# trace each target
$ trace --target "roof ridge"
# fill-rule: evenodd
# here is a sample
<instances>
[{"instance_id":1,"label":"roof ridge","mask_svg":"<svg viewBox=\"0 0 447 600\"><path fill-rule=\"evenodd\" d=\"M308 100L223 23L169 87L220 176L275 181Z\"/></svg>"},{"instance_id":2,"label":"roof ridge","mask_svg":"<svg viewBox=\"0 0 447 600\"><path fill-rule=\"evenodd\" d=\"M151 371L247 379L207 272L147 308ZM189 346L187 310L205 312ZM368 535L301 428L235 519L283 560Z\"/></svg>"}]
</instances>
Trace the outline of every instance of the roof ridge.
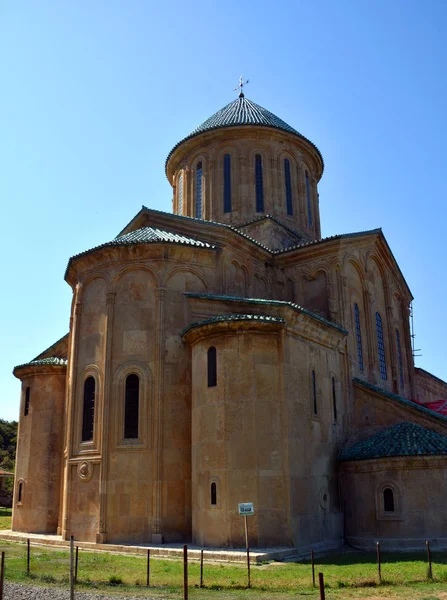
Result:
<instances>
[{"instance_id":1,"label":"roof ridge","mask_svg":"<svg viewBox=\"0 0 447 600\"><path fill-rule=\"evenodd\" d=\"M272 322L284 324L286 323L285 319L281 317L277 317L270 315L261 315L238 313L232 313L230 314L213 317L189 324L180 334L181 337L189 331L189 330L209 324L223 322L246 321L255 321Z\"/></svg>"}]
</instances>

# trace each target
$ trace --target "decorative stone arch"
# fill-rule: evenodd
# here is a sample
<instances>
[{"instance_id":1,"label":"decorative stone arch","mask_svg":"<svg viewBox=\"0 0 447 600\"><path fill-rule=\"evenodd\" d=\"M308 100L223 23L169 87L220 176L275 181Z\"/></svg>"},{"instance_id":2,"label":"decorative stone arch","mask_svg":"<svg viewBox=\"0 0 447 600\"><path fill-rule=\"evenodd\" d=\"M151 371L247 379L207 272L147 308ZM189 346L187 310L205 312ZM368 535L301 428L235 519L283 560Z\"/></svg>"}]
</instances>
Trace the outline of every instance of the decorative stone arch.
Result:
<instances>
[{"instance_id":1,"label":"decorative stone arch","mask_svg":"<svg viewBox=\"0 0 447 600\"><path fill-rule=\"evenodd\" d=\"M126 448L145 449L152 448L154 436L152 418L153 411L154 383L153 374L147 363L140 360L131 360L123 363L116 369L113 378L113 393L112 395L116 418L114 419L115 427L114 438L116 447L121 448ZM127 375L136 374L139 378L139 427L138 438L129 440L124 438L124 412L126 384Z\"/></svg>"},{"instance_id":2,"label":"decorative stone arch","mask_svg":"<svg viewBox=\"0 0 447 600\"><path fill-rule=\"evenodd\" d=\"M327 267L322 265L317 265L314 269L304 271L302 279L302 289L305 306L310 310L325 318L329 318L329 275Z\"/></svg>"},{"instance_id":3,"label":"decorative stone arch","mask_svg":"<svg viewBox=\"0 0 447 600\"><path fill-rule=\"evenodd\" d=\"M243 283L243 289L242 294L245 298L248 294L249 274L248 269L236 259L233 259L229 266L234 268L236 272L236 278L238 272L241 272L244 280ZM241 293L237 291L237 278L232 283L236 283L235 288L235 293Z\"/></svg>"},{"instance_id":4,"label":"decorative stone arch","mask_svg":"<svg viewBox=\"0 0 447 600\"><path fill-rule=\"evenodd\" d=\"M79 282L77 286L77 301L82 302L85 291L92 282L97 279L105 281L106 287L106 292L110 291L109 290L110 284L110 279L106 273L100 272L96 272L87 276L84 280Z\"/></svg>"},{"instance_id":5,"label":"decorative stone arch","mask_svg":"<svg viewBox=\"0 0 447 600\"><path fill-rule=\"evenodd\" d=\"M222 506L221 500L222 492L220 478L212 474L209 479L209 485L207 490L208 494L208 499L207 497L208 502L206 506L212 510L220 509ZM215 498L216 502L213 504L212 499L213 501L213 484L215 487Z\"/></svg>"},{"instance_id":6,"label":"decorative stone arch","mask_svg":"<svg viewBox=\"0 0 447 600\"><path fill-rule=\"evenodd\" d=\"M186 169L185 165L180 165L177 171L174 175L173 188L173 212L179 215L183 215L185 211L186 193ZM180 212L179 198L180 188L180 181L182 178L182 211Z\"/></svg>"},{"instance_id":7,"label":"decorative stone arch","mask_svg":"<svg viewBox=\"0 0 447 600\"><path fill-rule=\"evenodd\" d=\"M102 427L101 419L104 393L103 374L100 368L95 364L88 364L79 376L78 384L76 387L76 393L77 397L75 414L74 419L74 430L72 438L78 454L86 454L98 451L100 442L100 431ZM95 396L94 415L93 438L91 441L82 442L82 435L83 416L84 396L84 387L86 380L91 376L95 381Z\"/></svg>"},{"instance_id":8,"label":"decorative stone arch","mask_svg":"<svg viewBox=\"0 0 447 600\"><path fill-rule=\"evenodd\" d=\"M113 278L110 283L110 291L116 292L116 287L118 283L122 278L126 274L133 271L144 271L151 275L154 283L157 288L160 284L160 276L158 272L150 266L143 264L138 263L134 263L123 268L118 271Z\"/></svg>"},{"instance_id":9,"label":"decorative stone arch","mask_svg":"<svg viewBox=\"0 0 447 600\"><path fill-rule=\"evenodd\" d=\"M280 195L279 200L282 214L286 217L298 217L302 211L302 201L298 174L299 156L295 149L290 146L286 148L280 148L275 154L275 163L277 175L277 186ZM285 163L285 159L289 159L290 169L292 204L292 215L289 215L287 211L286 190Z\"/></svg>"},{"instance_id":10,"label":"decorative stone arch","mask_svg":"<svg viewBox=\"0 0 447 600\"><path fill-rule=\"evenodd\" d=\"M193 275L199 279L203 286L204 291L207 291L207 286L205 278L203 272L199 269L191 265L187 265L185 266L176 266L169 270L164 272L161 279L160 287L164 288L168 288L169 281L176 275L182 273Z\"/></svg>"},{"instance_id":11,"label":"decorative stone arch","mask_svg":"<svg viewBox=\"0 0 447 600\"><path fill-rule=\"evenodd\" d=\"M225 186L224 173L224 159L227 154L230 156L231 212L225 213L229 215L233 213L238 214L243 213L243 206L241 208L240 187L243 182L241 180L241 169L240 162L243 151L240 144L233 142L218 147L215 154L215 175L214 184L215 188L214 201L215 201L214 212L218 220L224 215L224 190Z\"/></svg>"},{"instance_id":12,"label":"decorative stone arch","mask_svg":"<svg viewBox=\"0 0 447 600\"><path fill-rule=\"evenodd\" d=\"M251 211L253 215L270 214L274 213L272 189L274 184L274 178L272 170L272 163L274 163L274 155L271 145L256 139L256 143L249 149L248 156L247 172L249 179L247 183L249 192L248 201L253 210ZM263 187L264 205L264 210L261 212L256 211L256 172L255 161L258 154L261 156L262 164Z\"/></svg>"},{"instance_id":13,"label":"decorative stone arch","mask_svg":"<svg viewBox=\"0 0 447 600\"><path fill-rule=\"evenodd\" d=\"M188 209L188 214L196 218L203 219L205 212L205 207L209 193L209 156L208 152L201 150L193 156L190 162L191 168L191 199L190 206ZM197 215L196 206L197 180L197 165L202 162L202 212L201 216Z\"/></svg>"},{"instance_id":14,"label":"decorative stone arch","mask_svg":"<svg viewBox=\"0 0 447 600\"><path fill-rule=\"evenodd\" d=\"M402 520L402 495L401 490L397 483L393 480L384 480L376 488L376 520ZM385 508L387 490L391 490L393 502L394 511L386 511Z\"/></svg>"}]
</instances>

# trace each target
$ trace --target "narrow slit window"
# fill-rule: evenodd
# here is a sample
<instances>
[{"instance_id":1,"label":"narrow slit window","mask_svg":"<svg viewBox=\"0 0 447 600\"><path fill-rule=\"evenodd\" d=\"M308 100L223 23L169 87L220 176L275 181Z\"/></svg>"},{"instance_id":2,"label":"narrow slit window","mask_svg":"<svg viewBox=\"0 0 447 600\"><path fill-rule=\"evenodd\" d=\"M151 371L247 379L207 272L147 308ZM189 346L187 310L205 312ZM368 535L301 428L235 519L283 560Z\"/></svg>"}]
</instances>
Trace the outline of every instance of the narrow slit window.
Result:
<instances>
[{"instance_id":1,"label":"narrow slit window","mask_svg":"<svg viewBox=\"0 0 447 600\"><path fill-rule=\"evenodd\" d=\"M337 421L337 405L336 390L336 386L335 379L336 378L332 377L332 390L333 410L333 417L334 421Z\"/></svg>"},{"instance_id":2,"label":"narrow slit window","mask_svg":"<svg viewBox=\"0 0 447 600\"><path fill-rule=\"evenodd\" d=\"M183 214L183 173L181 173L178 180L178 214L181 215Z\"/></svg>"},{"instance_id":3,"label":"narrow slit window","mask_svg":"<svg viewBox=\"0 0 447 600\"><path fill-rule=\"evenodd\" d=\"M357 303L355 303L354 306L355 325L356 337L357 352L358 358L358 365L360 370L363 371L364 369L363 353L362 346L361 327L360 322L360 318L359 309Z\"/></svg>"},{"instance_id":4,"label":"narrow slit window","mask_svg":"<svg viewBox=\"0 0 447 600\"><path fill-rule=\"evenodd\" d=\"M94 417L95 403L95 379L91 376L85 380L84 385L83 410L82 435L82 442L90 441L93 440Z\"/></svg>"},{"instance_id":5,"label":"narrow slit window","mask_svg":"<svg viewBox=\"0 0 447 600\"><path fill-rule=\"evenodd\" d=\"M224 157L224 213L231 213L232 211L231 183L231 156L227 153Z\"/></svg>"},{"instance_id":6,"label":"narrow slit window","mask_svg":"<svg viewBox=\"0 0 447 600\"><path fill-rule=\"evenodd\" d=\"M203 188L202 167L202 162L197 163L196 172L196 218L202 219L202 192Z\"/></svg>"},{"instance_id":7,"label":"narrow slit window","mask_svg":"<svg viewBox=\"0 0 447 600\"><path fill-rule=\"evenodd\" d=\"M311 201L310 184L308 171L306 169L305 174L306 195L307 203L308 219L308 223L309 227L312 227L313 223L312 206Z\"/></svg>"},{"instance_id":8,"label":"narrow slit window","mask_svg":"<svg viewBox=\"0 0 447 600\"><path fill-rule=\"evenodd\" d=\"M22 502L22 498L23 484L22 482L19 482L18 487L18 497L17 502L20 503Z\"/></svg>"},{"instance_id":9,"label":"narrow slit window","mask_svg":"<svg viewBox=\"0 0 447 600\"><path fill-rule=\"evenodd\" d=\"M125 384L125 404L124 427L124 439L137 439L139 435L139 377L135 374L131 374L127 376Z\"/></svg>"},{"instance_id":10,"label":"narrow slit window","mask_svg":"<svg viewBox=\"0 0 447 600\"><path fill-rule=\"evenodd\" d=\"M385 488L383 492L383 500L384 512L386 512L390 513L395 512L394 491L390 488Z\"/></svg>"},{"instance_id":11,"label":"narrow slit window","mask_svg":"<svg viewBox=\"0 0 447 600\"><path fill-rule=\"evenodd\" d=\"M400 387L403 388L404 386L403 362L402 357L402 353L400 337L399 331L396 328L396 339L397 351L398 363L399 373Z\"/></svg>"},{"instance_id":12,"label":"narrow slit window","mask_svg":"<svg viewBox=\"0 0 447 600\"><path fill-rule=\"evenodd\" d=\"M212 506L216 506L217 504L217 487L215 482L212 482L211 485L210 493L211 499L211 504Z\"/></svg>"},{"instance_id":13,"label":"narrow slit window","mask_svg":"<svg viewBox=\"0 0 447 600\"><path fill-rule=\"evenodd\" d=\"M217 353L215 347L211 347L208 349L207 358L208 383L208 387L215 387L217 384Z\"/></svg>"},{"instance_id":14,"label":"narrow slit window","mask_svg":"<svg viewBox=\"0 0 447 600\"><path fill-rule=\"evenodd\" d=\"M30 399L30 389L29 385L26 389L25 394L24 417L25 415L26 417L29 413Z\"/></svg>"},{"instance_id":15,"label":"narrow slit window","mask_svg":"<svg viewBox=\"0 0 447 600\"><path fill-rule=\"evenodd\" d=\"M260 154L256 154L255 159L255 171L256 193L256 212L264 212L264 202L263 181L263 177L262 158Z\"/></svg>"},{"instance_id":16,"label":"narrow slit window","mask_svg":"<svg viewBox=\"0 0 447 600\"><path fill-rule=\"evenodd\" d=\"M316 379L315 372L313 369L312 374L312 384L313 404L313 414L316 415L318 414L317 400Z\"/></svg>"},{"instance_id":17,"label":"narrow slit window","mask_svg":"<svg viewBox=\"0 0 447 600\"><path fill-rule=\"evenodd\" d=\"M385 349L383 333L383 328L382 319L379 313L376 311L376 331L377 337L378 351L379 365L380 375L383 380L387 380L387 370L385 354Z\"/></svg>"},{"instance_id":18,"label":"narrow slit window","mask_svg":"<svg viewBox=\"0 0 447 600\"><path fill-rule=\"evenodd\" d=\"M285 189L286 195L286 199L287 215L293 215L292 192L291 182L290 163L289 159L285 159L284 162Z\"/></svg>"}]
</instances>

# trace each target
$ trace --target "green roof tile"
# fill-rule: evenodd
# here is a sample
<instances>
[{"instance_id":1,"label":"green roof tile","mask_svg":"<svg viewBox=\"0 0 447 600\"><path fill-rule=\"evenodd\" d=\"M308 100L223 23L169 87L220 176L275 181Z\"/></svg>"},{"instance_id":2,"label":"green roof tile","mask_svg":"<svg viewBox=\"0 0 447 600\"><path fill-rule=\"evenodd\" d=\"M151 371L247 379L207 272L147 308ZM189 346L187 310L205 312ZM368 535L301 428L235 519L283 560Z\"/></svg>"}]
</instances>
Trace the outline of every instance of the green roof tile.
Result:
<instances>
[{"instance_id":1,"label":"green roof tile","mask_svg":"<svg viewBox=\"0 0 447 600\"><path fill-rule=\"evenodd\" d=\"M192 329L206 325L215 323L226 322L251 321L284 324L287 322L283 318L266 315L242 314L230 314L226 315L223 315L203 320L199 322L192 323L183 330L180 335L182 336Z\"/></svg>"},{"instance_id":2,"label":"green roof tile","mask_svg":"<svg viewBox=\"0 0 447 600\"><path fill-rule=\"evenodd\" d=\"M65 367L68 363L67 359L56 357L48 357L41 359L33 360L27 363L22 364L14 367L14 371L20 368L30 366L60 366Z\"/></svg>"},{"instance_id":3,"label":"green roof tile","mask_svg":"<svg viewBox=\"0 0 447 600\"><path fill-rule=\"evenodd\" d=\"M253 102L241 94L238 98L225 106L210 117L174 146L167 158L166 162L166 166L173 152L185 141L202 133L228 127L251 126L257 126L273 128L293 134L311 144L318 154L321 160L322 166L324 169L324 163L323 158L318 148L313 143L300 133L281 119L266 109Z\"/></svg>"},{"instance_id":4,"label":"green roof tile","mask_svg":"<svg viewBox=\"0 0 447 600\"><path fill-rule=\"evenodd\" d=\"M432 456L447 455L447 437L416 424L408 422L402 422L343 449L339 457L339 461L364 460L378 458L420 456Z\"/></svg>"}]
</instances>

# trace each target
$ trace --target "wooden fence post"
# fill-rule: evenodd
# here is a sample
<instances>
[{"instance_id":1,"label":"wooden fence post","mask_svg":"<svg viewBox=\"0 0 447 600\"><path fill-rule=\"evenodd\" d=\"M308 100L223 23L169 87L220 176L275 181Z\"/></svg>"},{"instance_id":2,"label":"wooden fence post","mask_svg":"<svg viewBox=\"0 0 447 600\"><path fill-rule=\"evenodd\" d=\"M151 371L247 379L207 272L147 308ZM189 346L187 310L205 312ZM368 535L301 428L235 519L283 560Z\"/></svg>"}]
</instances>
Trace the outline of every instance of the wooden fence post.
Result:
<instances>
[{"instance_id":1,"label":"wooden fence post","mask_svg":"<svg viewBox=\"0 0 447 600\"><path fill-rule=\"evenodd\" d=\"M74 537L72 534L70 537L70 571L69 575L70 579L70 600L74 600Z\"/></svg>"},{"instance_id":2,"label":"wooden fence post","mask_svg":"<svg viewBox=\"0 0 447 600\"><path fill-rule=\"evenodd\" d=\"M325 600L324 581L323 573L319 572L318 576L319 578L319 586L320 596L320 600Z\"/></svg>"},{"instance_id":3,"label":"wooden fence post","mask_svg":"<svg viewBox=\"0 0 447 600\"><path fill-rule=\"evenodd\" d=\"M380 542L378 542L376 543L377 553L377 561L378 571L379 585L382 581L381 572L381 559L380 546Z\"/></svg>"},{"instance_id":4,"label":"wooden fence post","mask_svg":"<svg viewBox=\"0 0 447 600\"><path fill-rule=\"evenodd\" d=\"M30 540L28 537L27 542L27 573L29 576L30 572Z\"/></svg>"},{"instance_id":5,"label":"wooden fence post","mask_svg":"<svg viewBox=\"0 0 447 600\"><path fill-rule=\"evenodd\" d=\"M203 558L204 552L202 548L201 552L200 567L200 588L203 588Z\"/></svg>"},{"instance_id":6,"label":"wooden fence post","mask_svg":"<svg viewBox=\"0 0 447 600\"><path fill-rule=\"evenodd\" d=\"M311 550L311 555L312 573L312 585L314 589L315 587L315 567L314 556L314 552L315 551Z\"/></svg>"},{"instance_id":7,"label":"wooden fence post","mask_svg":"<svg viewBox=\"0 0 447 600\"><path fill-rule=\"evenodd\" d=\"M0 579L0 600L3 600L4 579L4 571L5 553L3 550L1 553Z\"/></svg>"},{"instance_id":8,"label":"wooden fence post","mask_svg":"<svg viewBox=\"0 0 447 600\"><path fill-rule=\"evenodd\" d=\"M429 579L433 579L432 568L431 555L429 542L427 539L426 543L427 553L429 567L428 570L428 575Z\"/></svg>"},{"instance_id":9,"label":"wooden fence post","mask_svg":"<svg viewBox=\"0 0 447 600\"><path fill-rule=\"evenodd\" d=\"M149 587L150 583L150 549L148 549L147 552L147 587Z\"/></svg>"},{"instance_id":10,"label":"wooden fence post","mask_svg":"<svg viewBox=\"0 0 447 600\"><path fill-rule=\"evenodd\" d=\"M75 573L74 577L75 583L77 583L78 569L78 552L79 548L80 547L76 546L75 561Z\"/></svg>"},{"instance_id":11,"label":"wooden fence post","mask_svg":"<svg viewBox=\"0 0 447 600\"><path fill-rule=\"evenodd\" d=\"M183 551L184 565L184 600L188 600L188 568L187 561L188 563L187 550L187 545L184 545Z\"/></svg>"}]
</instances>

